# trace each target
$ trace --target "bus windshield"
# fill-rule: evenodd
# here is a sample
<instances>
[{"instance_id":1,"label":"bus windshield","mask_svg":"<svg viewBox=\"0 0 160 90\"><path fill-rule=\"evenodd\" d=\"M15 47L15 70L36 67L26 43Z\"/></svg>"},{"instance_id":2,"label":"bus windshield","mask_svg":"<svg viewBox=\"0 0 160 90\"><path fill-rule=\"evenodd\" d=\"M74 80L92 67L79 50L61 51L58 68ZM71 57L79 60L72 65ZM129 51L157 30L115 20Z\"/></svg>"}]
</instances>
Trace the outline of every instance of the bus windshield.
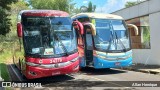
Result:
<instances>
[{"instance_id":1,"label":"bus windshield","mask_svg":"<svg viewBox=\"0 0 160 90\"><path fill-rule=\"evenodd\" d=\"M96 33L97 33L95 37L94 35L94 39L95 47L100 50L107 51L122 51L130 49L130 45L129 36L123 20L111 19L94 19L94 23L96 27Z\"/></svg>"},{"instance_id":2,"label":"bus windshield","mask_svg":"<svg viewBox=\"0 0 160 90\"><path fill-rule=\"evenodd\" d=\"M72 52L76 50L76 40L75 31L72 27L71 19L68 17L23 17L22 22L23 26L24 36L23 41L24 39L25 52L29 54L48 55L57 55L64 54Z\"/></svg>"}]
</instances>

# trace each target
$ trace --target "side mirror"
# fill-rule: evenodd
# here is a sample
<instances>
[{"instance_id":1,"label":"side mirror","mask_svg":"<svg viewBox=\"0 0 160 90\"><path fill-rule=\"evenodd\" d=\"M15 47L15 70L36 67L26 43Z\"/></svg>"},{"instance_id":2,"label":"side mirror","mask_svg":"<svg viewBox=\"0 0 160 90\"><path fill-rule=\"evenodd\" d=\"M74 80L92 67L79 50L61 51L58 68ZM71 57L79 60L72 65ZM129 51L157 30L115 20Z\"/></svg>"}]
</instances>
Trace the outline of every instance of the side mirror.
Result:
<instances>
[{"instance_id":1,"label":"side mirror","mask_svg":"<svg viewBox=\"0 0 160 90\"><path fill-rule=\"evenodd\" d=\"M92 35L95 36L96 34L96 28L94 24L90 23L86 23L83 25L87 25L91 27Z\"/></svg>"},{"instance_id":2,"label":"side mirror","mask_svg":"<svg viewBox=\"0 0 160 90\"><path fill-rule=\"evenodd\" d=\"M22 25L19 21L17 24L17 33L18 37L22 37Z\"/></svg>"},{"instance_id":3,"label":"side mirror","mask_svg":"<svg viewBox=\"0 0 160 90\"><path fill-rule=\"evenodd\" d=\"M139 31L138 33L138 27L135 25L131 24L127 24L128 29L129 28L133 28L135 32L135 35L138 35Z\"/></svg>"},{"instance_id":4,"label":"side mirror","mask_svg":"<svg viewBox=\"0 0 160 90\"><path fill-rule=\"evenodd\" d=\"M84 28L81 22L77 21L73 21L73 24L72 24L75 29L78 30L78 31L81 35L84 34Z\"/></svg>"}]
</instances>

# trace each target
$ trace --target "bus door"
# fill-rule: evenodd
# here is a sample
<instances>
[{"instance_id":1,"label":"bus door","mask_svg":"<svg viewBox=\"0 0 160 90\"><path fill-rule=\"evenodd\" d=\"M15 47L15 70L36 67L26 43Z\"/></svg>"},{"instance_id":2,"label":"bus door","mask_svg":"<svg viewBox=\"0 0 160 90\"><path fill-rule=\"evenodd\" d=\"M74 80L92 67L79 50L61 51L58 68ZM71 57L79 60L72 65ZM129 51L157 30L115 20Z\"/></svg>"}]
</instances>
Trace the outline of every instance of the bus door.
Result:
<instances>
[{"instance_id":1,"label":"bus door","mask_svg":"<svg viewBox=\"0 0 160 90\"><path fill-rule=\"evenodd\" d=\"M84 26L85 33L84 36L85 45L83 46L85 46L84 50L85 54L86 65L91 66L93 65L93 41L91 28L88 26Z\"/></svg>"}]
</instances>

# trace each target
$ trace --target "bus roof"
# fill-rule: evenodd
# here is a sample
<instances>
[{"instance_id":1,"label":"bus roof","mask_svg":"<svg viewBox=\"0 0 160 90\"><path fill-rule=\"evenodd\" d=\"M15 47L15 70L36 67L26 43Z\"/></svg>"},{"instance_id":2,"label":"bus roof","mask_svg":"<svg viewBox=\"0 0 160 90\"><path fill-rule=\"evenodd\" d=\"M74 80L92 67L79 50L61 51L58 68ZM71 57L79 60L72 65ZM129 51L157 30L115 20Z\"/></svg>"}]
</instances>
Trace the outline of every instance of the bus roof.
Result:
<instances>
[{"instance_id":1,"label":"bus roof","mask_svg":"<svg viewBox=\"0 0 160 90\"><path fill-rule=\"evenodd\" d=\"M120 16L111 14L109 14L95 13L79 13L79 14L72 16L72 20L73 19L84 17L96 18L105 19L124 19Z\"/></svg>"},{"instance_id":2,"label":"bus roof","mask_svg":"<svg viewBox=\"0 0 160 90\"><path fill-rule=\"evenodd\" d=\"M29 16L53 16L66 17L70 15L66 12L57 10L24 10L20 11L21 16L22 15Z\"/></svg>"}]
</instances>

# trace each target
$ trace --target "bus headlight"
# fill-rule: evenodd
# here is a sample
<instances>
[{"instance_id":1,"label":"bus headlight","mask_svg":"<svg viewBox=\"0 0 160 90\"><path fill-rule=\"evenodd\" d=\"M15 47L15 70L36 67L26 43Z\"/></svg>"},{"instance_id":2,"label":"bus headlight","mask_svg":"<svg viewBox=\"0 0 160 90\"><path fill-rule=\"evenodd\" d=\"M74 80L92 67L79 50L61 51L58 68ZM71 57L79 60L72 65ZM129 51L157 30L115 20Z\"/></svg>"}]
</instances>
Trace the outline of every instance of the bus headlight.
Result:
<instances>
[{"instance_id":1,"label":"bus headlight","mask_svg":"<svg viewBox=\"0 0 160 90\"><path fill-rule=\"evenodd\" d=\"M96 57L99 57L105 59L107 55L105 52L96 51Z\"/></svg>"},{"instance_id":2,"label":"bus headlight","mask_svg":"<svg viewBox=\"0 0 160 90\"><path fill-rule=\"evenodd\" d=\"M71 60L69 61L73 62L77 61L79 58L80 57L77 57Z\"/></svg>"},{"instance_id":3,"label":"bus headlight","mask_svg":"<svg viewBox=\"0 0 160 90\"><path fill-rule=\"evenodd\" d=\"M66 62L62 63L59 63L58 65L59 67L63 67L68 65L72 63L70 62Z\"/></svg>"},{"instance_id":4,"label":"bus headlight","mask_svg":"<svg viewBox=\"0 0 160 90\"><path fill-rule=\"evenodd\" d=\"M38 64L30 62L26 62L27 65L32 66L39 66L41 64Z\"/></svg>"}]
</instances>

